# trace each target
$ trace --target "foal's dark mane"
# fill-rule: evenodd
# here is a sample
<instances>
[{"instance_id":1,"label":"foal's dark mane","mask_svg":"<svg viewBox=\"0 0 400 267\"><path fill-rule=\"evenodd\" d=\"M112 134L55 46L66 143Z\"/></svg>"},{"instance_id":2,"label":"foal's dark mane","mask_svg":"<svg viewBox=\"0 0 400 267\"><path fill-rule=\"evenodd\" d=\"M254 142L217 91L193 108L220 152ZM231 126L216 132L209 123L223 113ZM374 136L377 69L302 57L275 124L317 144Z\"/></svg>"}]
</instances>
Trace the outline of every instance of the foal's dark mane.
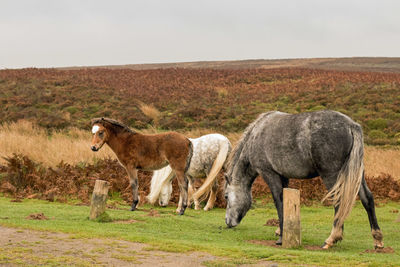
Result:
<instances>
[{"instance_id":1,"label":"foal's dark mane","mask_svg":"<svg viewBox=\"0 0 400 267\"><path fill-rule=\"evenodd\" d=\"M135 134L136 132L132 130L127 126L115 120L108 118L94 118L93 120L92 118L91 124L93 125L97 123L101 124L106 127L106 124L103 123L106 122L112 126L115 130L127 132Z\"/></svg>"}]
</instances>

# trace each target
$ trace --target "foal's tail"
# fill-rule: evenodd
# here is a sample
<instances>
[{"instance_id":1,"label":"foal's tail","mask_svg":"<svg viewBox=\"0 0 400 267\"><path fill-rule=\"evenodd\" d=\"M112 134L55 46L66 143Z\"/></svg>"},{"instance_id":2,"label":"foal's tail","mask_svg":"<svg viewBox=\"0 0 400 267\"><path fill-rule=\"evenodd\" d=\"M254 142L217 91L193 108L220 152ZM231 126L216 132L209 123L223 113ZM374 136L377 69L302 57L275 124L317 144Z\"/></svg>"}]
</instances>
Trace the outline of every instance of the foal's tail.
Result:
<instances>
[{"instance_id":1,"label":"foal's tail","mask_svg":"<svg viewBox=\"0 0 400 267\"><path fill-rule=\"evenodd\" d=\"M227 139L227 142L225 142L221 143L220 149L215 160L209 173L206 179L202 185L193 195L193 199L201 200L199 199L204 195L209 192L214 183L215 179L216 181L217 176L227 160L227 158L229 154L231 149L231 145L229 141Z\"/></svg>"},{"instance_id":2,"label":"foal's tail","mask_svg":"<svg viewBox=\"0 0 400 267\"><path fill-rule=\"evenodd\" d=\"M148 202L153 205L157 200L160 194L162 187L172 179L174 175L173 171L169 165L167 165L167 166L161 169L154 171L153 174L151 181L150 193L147 197Z\"/></svg>"},{"instance_id":3,"label":"foal's tail","mask_svg":"<svg viewBox=\"0 0 400 267\"><path fill-rule=\"evenodd\" d=\"M361 127L358 125L351 125L351 132L353 136L353 145L349 157L342 167L339 173L335 184L322 201L329 200L333 202L335 208L337 207L338 209L334 219L336 222L336 227L341 227L343 224L345 219L351 211L360 187L364 170L363 159L363 136Z\"/></svg>"}]
</instances>

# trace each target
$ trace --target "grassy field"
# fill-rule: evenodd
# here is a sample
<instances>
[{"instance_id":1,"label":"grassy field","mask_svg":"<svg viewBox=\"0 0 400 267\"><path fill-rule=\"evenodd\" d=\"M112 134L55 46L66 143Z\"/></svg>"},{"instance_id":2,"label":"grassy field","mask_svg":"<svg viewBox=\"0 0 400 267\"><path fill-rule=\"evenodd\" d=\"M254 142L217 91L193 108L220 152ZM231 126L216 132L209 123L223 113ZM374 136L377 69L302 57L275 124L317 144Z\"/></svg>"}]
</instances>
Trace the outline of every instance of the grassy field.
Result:
<instances>
[{"instance_id":1,"label":"grassy field","mask_svg":"<svg viewBox=\"0 0 400 267\"><path fill-rule=\"evenodd\" d=\"M366 213L358 202L345 224L344 240L329 251L310 250L310 247L321 245L330 232L333 212L331 207L315 206L301 208L302 226L302 247L297 249L285 249L249 243L253 240L275 240L274 232L276 227L263 226L267 219L276 218L276 212L272 203L262 204L259 200L237 228L227 229L224 222L225 209L215 209L209 212L189 210L182 216L176 216L173 211L175 207L160 208L147 206L141 207L139 211L129 212L127 206L107 211L114 222L102 223L88 220L89 207L47 202L36 200L25 200L20 203L11 202L8 198L0 197L0 225L37 230L62 232L71 234L71 238L112 238L151 244L152 249L178 252L203 251L214 255L226 257L237 263L254 262L261 259L292 265L343 266L400 266L400 236L399 223L394 222L398 216L396 212L400 207L397 203L390 203L377 207L377 216L384 234L385 245L393 248L395 252L390 254L367 253L366 249L372 249L373 244ZM50 220L29 220L25 219L29 214L43 212ZM0 263L11 252L5 246L0 252ZM121 220L135 220L136 222L128 224L115 223ZM150 207L155 210L149 212Z\"/></svg>"}]
</instances>

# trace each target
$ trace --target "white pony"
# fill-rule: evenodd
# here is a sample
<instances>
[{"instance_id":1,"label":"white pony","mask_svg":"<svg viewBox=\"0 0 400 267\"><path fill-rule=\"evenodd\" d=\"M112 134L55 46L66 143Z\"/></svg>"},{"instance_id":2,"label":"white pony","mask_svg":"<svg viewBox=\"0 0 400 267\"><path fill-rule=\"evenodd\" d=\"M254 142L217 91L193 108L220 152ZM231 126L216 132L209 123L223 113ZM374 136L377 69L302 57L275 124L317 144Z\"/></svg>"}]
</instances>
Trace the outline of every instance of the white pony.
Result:
<instances>
[{"instance_id":1,"label":"white pony","mask_svg":"<svg viewBox=\"0 0 400 267\"><path fill-rule=\"evenodd\" d=\"M224 136L220 134L208 134L195 139L190 139L193 145L193 154L188 171L186 173L189 180L189 187L188 206L190 206L191 199L193 198L196 210L200 209L199 204L201 197L206 198L208 193L211 191L209 198L204 210L209 210L213 208L216 197L216 193L218 188L217 179L216 180L218 174L222 168L226 167L227 159L232 147L230 141ZM160 206L167 206L170 199L172 191L172 181L175 176L175 174L169 165L159 170L154 171L151 182L150 194L146 197L150 203L154 204L158 197ZM201 187L195 192L193 186L195 178L206 178ZM179 201L178 210L182 205L182 200L180 197Z\"/></svg>"}]
</instances>

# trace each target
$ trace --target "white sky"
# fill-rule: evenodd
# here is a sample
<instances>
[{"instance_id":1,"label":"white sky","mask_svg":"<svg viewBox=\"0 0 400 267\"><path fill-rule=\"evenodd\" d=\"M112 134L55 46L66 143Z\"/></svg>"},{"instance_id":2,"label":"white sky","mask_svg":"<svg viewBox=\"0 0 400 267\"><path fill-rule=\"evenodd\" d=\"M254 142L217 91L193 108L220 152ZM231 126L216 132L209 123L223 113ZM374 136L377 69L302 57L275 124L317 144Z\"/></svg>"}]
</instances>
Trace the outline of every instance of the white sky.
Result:
<instances>
[{"instance_id":1,"label":"white sky","mask_svg":"<svg viewBox=\"0 0 400 267\"><path fill-rule=\"evenodd\" d=\"M0 68L79 66L217 60L329 57L374 56L400 57L400 1L396 0L331 0L285 0L261 1L249 0L245 1L223 0L153 0L129 1L111 0L107 1L71 0L0 0Z\"/></svg>"}]
</instances>

